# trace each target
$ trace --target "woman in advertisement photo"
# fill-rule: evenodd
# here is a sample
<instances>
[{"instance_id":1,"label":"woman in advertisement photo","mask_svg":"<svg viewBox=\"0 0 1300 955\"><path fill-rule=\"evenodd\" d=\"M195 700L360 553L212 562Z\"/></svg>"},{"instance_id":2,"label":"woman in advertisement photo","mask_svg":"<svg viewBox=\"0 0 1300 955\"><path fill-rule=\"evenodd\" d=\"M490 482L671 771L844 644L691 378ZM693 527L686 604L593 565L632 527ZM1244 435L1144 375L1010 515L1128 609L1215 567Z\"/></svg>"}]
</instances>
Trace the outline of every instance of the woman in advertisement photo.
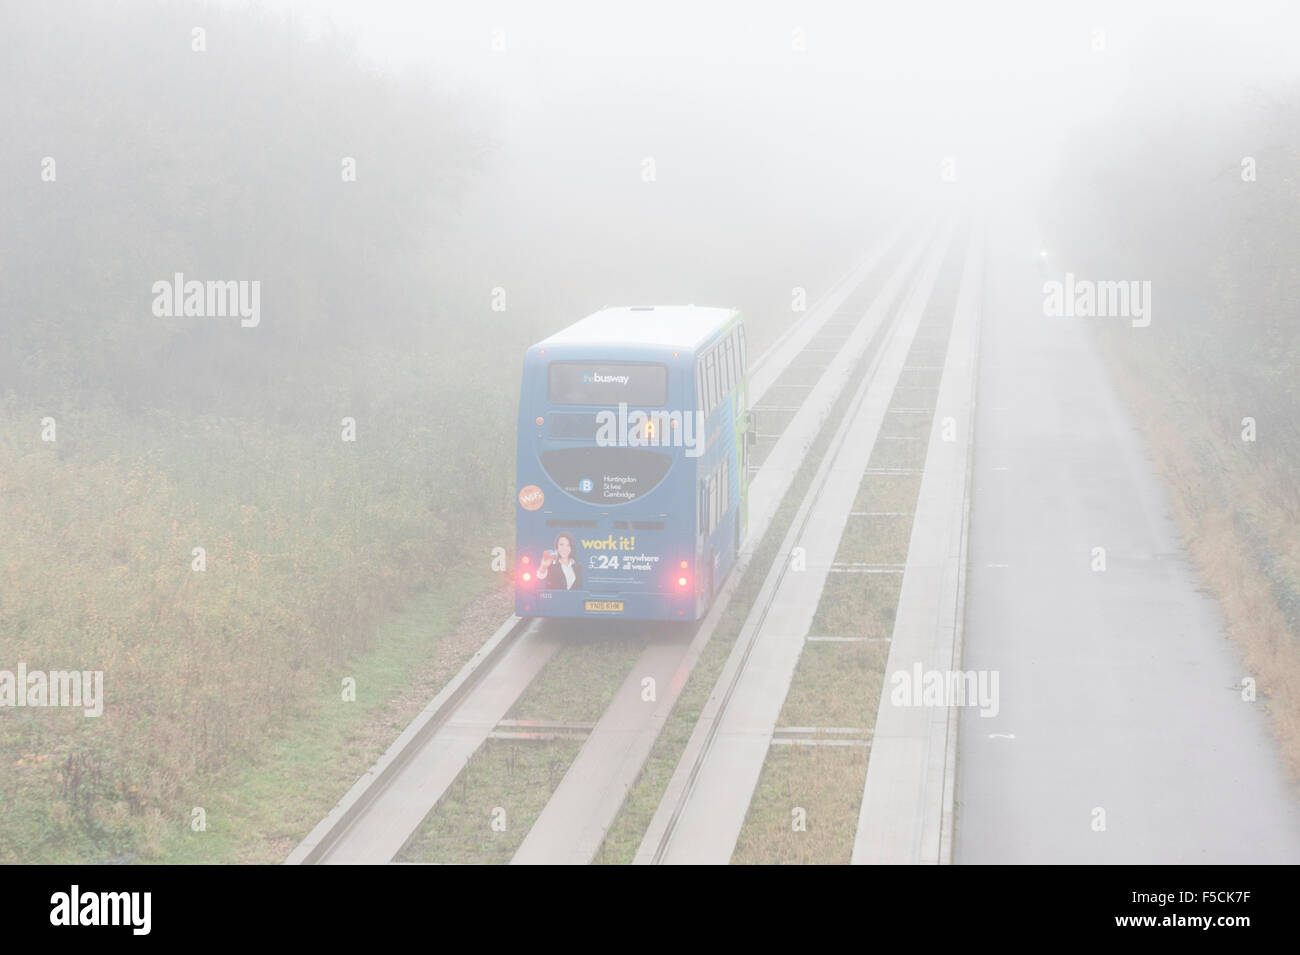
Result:
<instances>
[{"instance_id":1,"label":"woman in advertisement photo","mask_svg":"<svg viewBox=\"0 0 1300 955\"><path fill-rule=\"evenodd\" d=\"M556 536L553 550L544 551L537 575L538 579L544 581L547 589L582 590L581 565L575 554L576 549L571 535L562 532Z\"/></svg>"}]
</instances>

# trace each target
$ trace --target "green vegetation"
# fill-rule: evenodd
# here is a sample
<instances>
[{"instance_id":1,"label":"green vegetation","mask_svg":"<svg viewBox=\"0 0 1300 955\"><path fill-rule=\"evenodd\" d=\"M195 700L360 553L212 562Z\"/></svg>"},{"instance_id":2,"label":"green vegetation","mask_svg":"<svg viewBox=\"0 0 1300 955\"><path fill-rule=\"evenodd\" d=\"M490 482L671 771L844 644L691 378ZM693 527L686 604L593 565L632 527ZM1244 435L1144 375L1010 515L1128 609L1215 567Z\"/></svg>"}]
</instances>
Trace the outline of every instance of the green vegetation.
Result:
<instances>
[{"instance_id":1,"label":"green vegetation","mask_svg":"<svg viewBox=\"0 0 1300 955\"><path fill-rule=\"evenodd\" d=\"M337 32L310 38L300 23L247 9L185 3L69 1L7 11L0 58L23 94L0 99L6 208L0 226L0 669L103 669L107 708L97 720L57 708L0 712L0 861L270 861L300 839L508 610L505 578L489 571L493 548L511 548L516 387L524 347L607 301L722 301L745 310L755 355L788 318L792 284L816 293L849 264L840 235L784 236L756 252L715 204L680 222L693 202L685 189L653 219L638 199L600 201L610 219L639 214L637 229L587 229L557 241L555 207L589 200L580 182L519 184L520 145L499 140L496 106L462 88L452 98L427 76L378 70ZM260 320L156 314L154 284L180 273L188 280L260 282ZM335 705L342 677L358 679L357 704ZM204 840L190 836L193 806L209 810ZM692 241L662 242L653 233L673 221ZM492 289L508 285L508 311L493 311ZM205 50L194 50L194 27L206 30ZM691 187L717 197L716 183Z\"/></svg>"},{"instance_id":2,"label":"green vegetation","mask_svg":"<svg viewBox=\"0 0 1300 955\"><path fill-rule=\"evenodd\" d=\"M859 573L850 571L829 573L809 633L818 636L861 638L866 642L805 642L778 721L777 727L850 728L872 733L878 712L903 577L902 573ZM772 744L733 853L733 863L847 864L850 860L869 760L869 746ZM849 516L834 559L841 564L905 564L916 502L928 449L929 433L920 434L916 419L931 423L941 377L939 371L903 371L890 400L890 408L925 409L926 414L889 414L885 419L851 510L902 512L888 517ZM951 244L904 367L943 363L967 241L959 234ZM912 468L912 474L876 474L869 469ZM917 440L891 440L901 431Z\"/></svg>"},{"instance_id":3,"label":"green vegetation","mask_svg":"<svg viewBox=\"0 0 1300 955\"><path fill-rule=\"evenodd\" d=\"M1050 206L1049 226L1060 235L1061 255L1081 277L1151 281L1151 323L1145 329L1110 320L1092 323L1120 393L1134 413L1168 485L1174 514L1205 583L1223 608L1229 635L1243 656L1243 673L1255 677L1294 779L1300 780L1300 534L1300 373L1300 180L1300 89L1255 90L1244 102L1154 111L1137 98L1107 126L1106 141L1131 145L1104 152L1077 150L1060 200ZM1153 155L1178 157L1175 164L1150 164ZM1246 440L1249 419L1254 419L1255 440Z\"/></svg>"},{"instance_id":4,"label":"green vegetation","mask_svg":"<svg viewBox=\"0 0 1300 955\"><path fill-rule=\"evenodd\" d=\"M377 629L375 652L362 655L355 665L338 670L356 681L356 702L343 702L339 681L322 680L310 686L287 720L273 725L251 755L183 793L205 811L206 830L200 833L187 826L166 826L156 855L170 863L279 863L331 808L348 788L371 766L447 677L466 662L481 641L481 629L470 623L455 629L456 619L467 595L483 587L483 580L470 578L462 586L416 595L404 609L382 622Z\"/></svg>"},{"instance_id":5,"label":"green vegetation","mask_svg":"<svg viewBox=\"0 0 1300 955\"><path fill-rule=\"evenodd\" d=\"M739 835L732 864L846 864L850 862L868 760L869 748L789 745L770 748L744 827ZM804 811L803 829L795 829L795 809Z\"/></svg>"},{"instance_id":6,"label":"green vegetation","mask_svg":"<svg viewBox=\"0 0 1300 955\"><path fill-rule=\"evenodd\" d=\"M50 30L48 10L16 10L0 42L0 57L28 81L25 94L0 103L0 124L29 149L5 151L6 215L0 226L0 298L6 317L0 340L0 521L0 667L103 669L107 708L98 720L64 710L7 711L0 720L0 860L269 859L268 832L284 847L301 837L383 747L377 739L355 754L350 743L433 657L467 602L503 586L489 571L490 545L508 545L511 453L512 390L468 387L511 370L533 329L519 323L495 338L508 357L480 346L438 287L437 231L486 151L466 113L418 85L364 69L341 39L305 40L291 22L205 7L206 53L191 50L194 11L168 4L126 6L73 2L65 12L74 29ZM244 329L237 318L160 317L153 312L153 284L181 271L189 278L259 280L261 323ZM203 840L188 838L194 805L210 813ZM357 704L339 709L341 677L357 678ZM34 163L44 153L56 160L56 180L43 182ZM341 164L359 152L359 179L345 184ZM356 441L343 440L344 418L356 419ZM52 62L76 62L83 73L46 68ZM404 606L407 622L379 628ZM410 601L440 577L439 591Z\"/></svg>"},{"instance_id":7,"label":"green vegetation","mask_svg":"<svg viewBox=\"0 0 1300 955\"><path fill-rule=\"evenodd\" d=\"M558 650L508 713L508 719L584 723L595 723L600 717L646 645L643 639L623 635L618 627L577 628L578 637Z\"/></svg>"},{"instance_id":8,"label":"green vegetation","mask_svg":"<svg viewBox=\"0 0 1300 955\"><path fill-rule=\"evenodd\" d=\"M488 739L469 762L397 858L397 862L437 862L509 863L581 748L580 740L525 741Z\"/></svg>"}]
</instances>

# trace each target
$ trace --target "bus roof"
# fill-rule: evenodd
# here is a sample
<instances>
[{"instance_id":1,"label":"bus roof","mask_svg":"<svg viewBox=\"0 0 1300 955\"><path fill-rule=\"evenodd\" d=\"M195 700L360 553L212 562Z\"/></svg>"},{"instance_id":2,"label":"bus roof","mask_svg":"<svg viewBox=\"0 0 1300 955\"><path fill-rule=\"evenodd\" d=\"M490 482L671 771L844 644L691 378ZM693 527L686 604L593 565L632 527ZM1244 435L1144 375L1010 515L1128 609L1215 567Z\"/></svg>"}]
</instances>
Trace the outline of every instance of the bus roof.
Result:
<instances>
[{"instance_id":1,"label":"bus roof","mask_svg":"<svg viewBox=\"0 0 1300 955\"><path fill-rule=\"evenodd\" d=\"M693 349L724 325L737 314L736 309L689 305L685 306L635 306L607 308L592 314L539 342L538 346L569 344L636 344Z\"/></svg>"}]
</instances>

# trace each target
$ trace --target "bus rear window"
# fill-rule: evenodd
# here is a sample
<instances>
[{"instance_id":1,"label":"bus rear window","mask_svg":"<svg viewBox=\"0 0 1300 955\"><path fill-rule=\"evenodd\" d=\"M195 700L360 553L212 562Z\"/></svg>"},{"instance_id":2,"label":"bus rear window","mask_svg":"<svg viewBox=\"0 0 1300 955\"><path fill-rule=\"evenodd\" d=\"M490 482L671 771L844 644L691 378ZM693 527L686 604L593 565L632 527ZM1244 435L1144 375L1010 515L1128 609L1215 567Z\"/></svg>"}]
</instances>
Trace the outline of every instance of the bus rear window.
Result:
<instances>
[{"instance_id":1,"label":"bus rear window","mask_svg":"<svg viewBox=\"0 0 1300 955\"><path fill-rule=\"evenodd\" d=\"M654 489L669 472L674 459L673 454L657 451L612 447L550 449L540 454L540 463L549 477L566 492L588 503L606 505L624 503L635 499Z\"/></svg>"},{"instance_id":2,"label":"bus rear window","mask_svg":"<svg viewBox=\"0 0 1300 955\"><path fill-rule=\"evenodd\" d=\"M668 367L660 364L569 362L554 362L549 366L548 401L553 404L615 406L623 402L630 406L657 407L667 404Z\"/></svg>"}]
</instances>

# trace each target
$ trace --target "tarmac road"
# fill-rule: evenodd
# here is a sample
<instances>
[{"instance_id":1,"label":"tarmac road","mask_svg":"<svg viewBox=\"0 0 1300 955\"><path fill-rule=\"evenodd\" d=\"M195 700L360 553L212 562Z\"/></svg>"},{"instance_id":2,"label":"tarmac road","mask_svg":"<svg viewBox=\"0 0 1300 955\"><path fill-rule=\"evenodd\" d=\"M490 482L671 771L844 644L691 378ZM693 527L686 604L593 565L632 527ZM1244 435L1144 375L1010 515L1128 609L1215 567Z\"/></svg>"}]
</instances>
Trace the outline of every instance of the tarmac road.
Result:
<instances>
[{"instance_id":1,"label":"tarmac road","mask_svg":"<svg viewBox=\"0 0 1300 955\"><path fill-rule=\"evenodd\" d=\"M1242 701L1243 667L1227 639L1216 603L1203 592L1170 518L1163 486L1091 340L1090 322L1125 322L1123 318L1045 318L1042 270L1031 230L1003 225L991 231L979 374L964 660L965 670L998 670L1000 695L998 715L983 718L973 706L961 712L954 862L972 863L1300 863L1300 808L1284 776L1261 704ZM1106 548L1106 571L1092 570L1094 547ZM1152 321L1172 320L1160 314L1157 288Z\"/></svg>"}]
</instances>

